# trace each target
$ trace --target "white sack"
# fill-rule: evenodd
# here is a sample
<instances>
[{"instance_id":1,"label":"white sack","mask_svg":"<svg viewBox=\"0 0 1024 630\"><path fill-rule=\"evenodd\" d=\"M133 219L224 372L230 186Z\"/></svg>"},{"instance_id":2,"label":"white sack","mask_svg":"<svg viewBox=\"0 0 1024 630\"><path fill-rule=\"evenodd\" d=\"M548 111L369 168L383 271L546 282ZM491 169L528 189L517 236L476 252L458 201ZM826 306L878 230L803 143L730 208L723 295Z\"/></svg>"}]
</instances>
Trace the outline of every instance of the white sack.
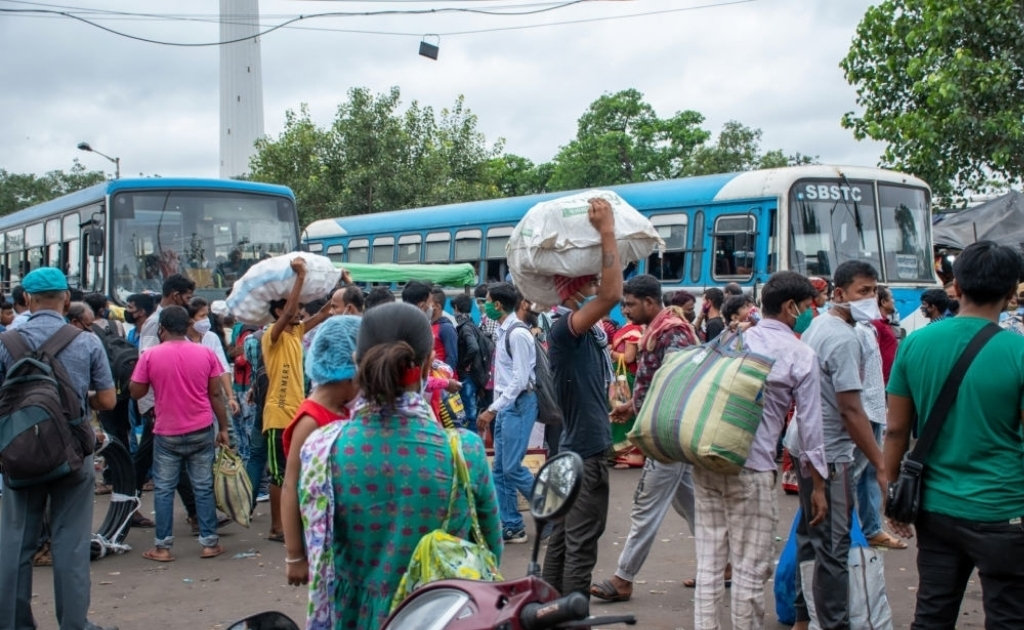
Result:
<instances>
[{"instance_id":1,"label":"white sack","mask_svg":"<svg viewBox=\"0 0 1024 630\"><path fill-rule=\"evenodd\" d=\"M340 278L340 272L327 257L305 252L292 252L261 261L252 266L233 286L231 294L227 300L227 306L239 322L257 326L269 323L272 319L269 310L269 303L275 300L286 299L292 290L296 275L290 267L291 261L297 257L305 259L307 271L300 298L303 303L323 297L335 288Z\"/></svg>"},{"instance_id":2,"label":"white sack","mask_svg":"<svg viewBox=\"0 0 1024 630\"><path fill-rule=\"evenodd\" d=\"M615 217L615 234L622 266L646 258L657 248L664 247L664 242L651 222L613 191L592 190L537 204L530 209L514 229L507 246L507 261L515 284L527 299L545 307L561 303L552 276L576 277L601 274L602 264L601 240L599 232L590 224L588 215L589 199L599 197L607 200L611 206Z\"/></svg>"},{"instance_id":3,"label":"white sack","mask_svg":"<svg viewBox=\"0 0 1024 630\"><path fill-rule=\"evenodd\" d=\"M849 608L850 628L869 630L893 630L892 615L885 588L884 564L882 552L870 547L851 546L848 559L849 577ZM823 630L817 619L813 590L814 561L806 561L799 564L802 586L810 619L809 626L810 630Z\"/></svg>"}]
</instances>

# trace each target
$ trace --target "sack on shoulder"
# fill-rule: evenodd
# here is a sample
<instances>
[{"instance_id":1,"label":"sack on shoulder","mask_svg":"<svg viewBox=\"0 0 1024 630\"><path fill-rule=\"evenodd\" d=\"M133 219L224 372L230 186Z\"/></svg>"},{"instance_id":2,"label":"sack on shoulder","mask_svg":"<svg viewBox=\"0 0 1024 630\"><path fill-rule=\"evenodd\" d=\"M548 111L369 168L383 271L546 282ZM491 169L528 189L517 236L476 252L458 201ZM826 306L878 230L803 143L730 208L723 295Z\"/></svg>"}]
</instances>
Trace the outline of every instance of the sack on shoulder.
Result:
<instances>
[{"instance_id":1,"label":"sack on shoulder","mask_svg":"<svg viewBox=\"0 0 1024 630\"><path fill-rule=\"evenodd\" d=\"M243 460L236 452L226 448L219 448L214 466L214 491L216 507L227 515L238 524L246 528L250 527L252 511L251 510L253 494L251 482L245 468Z\"/></svg>"},{"instance_id":2,"label":"sack on shoulder","mask_svg":"<svg viewBox=\"0 0 1024 630\"><path fill-rule=\"evenodd\" d=\"M496 557L487 546L478 522L474 496L467 466L462 455L458 431L448 430L449 441L454 461L453 481L447 515L441 527L423 536L414 550L408 567L392 599L392 612L416 589L431 582L447 579L465 579L483 581L502 581ZM469 501L471 520L471 535L474 540L460 538L448 531L449 522L460 487L465 489Z\"/></svg>"},{"instance_id":3,"label":"sack on shoulder","mask_svg":"<svg viewBox=\"0 0 1024 630\"><path fill-rule=\"evenodd\" d=\"M0 387L0 459L5 485L13 489L25 488L59 479L80 469L85 459L95 449L95 434L82 409L82 403L71 382L66 369L55 357L82 331L66 324L36 350L32 350L17 330L0 333L0 341L12 356L12 362Z\"/></svg>"},{"instance_id":4,"label":"sack on shoulder","mask_svg":"<svg viewBox=\"0 0 1024 630\"><path fill-rule=\"evenodd\" d=\"M743 349L741 333L723 335L702 346L686 348L666 356L660 369L656 372L633 428L628 437L645 455L662 462L689 462L721 474L737 474L743 468L762 417L763 390L774 360Z\"/></svg>"}]
</instances>

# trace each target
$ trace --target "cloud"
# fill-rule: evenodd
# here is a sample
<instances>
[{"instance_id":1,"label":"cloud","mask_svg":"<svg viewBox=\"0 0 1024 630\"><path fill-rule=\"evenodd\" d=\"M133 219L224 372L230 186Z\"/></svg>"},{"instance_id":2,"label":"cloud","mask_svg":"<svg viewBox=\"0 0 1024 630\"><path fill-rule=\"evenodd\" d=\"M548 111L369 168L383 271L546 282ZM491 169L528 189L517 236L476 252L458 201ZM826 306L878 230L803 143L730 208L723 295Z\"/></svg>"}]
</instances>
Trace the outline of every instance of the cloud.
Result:
<instances>
[{"instance_id":1,"label":"cloud","mask_svg":"<svg viewBox=\"0 0 1024 630\"><path fill-rule=\"evenodd\" d=\"M307 102L316 121L327 125L350 88L363 85L377 92L399 85L405 104L415 100L438 109L451 105L461 93L490 141L506 138L506 150L545 162L575 135L577 117L602 93L639 88L662 117L687 108L703 113L712 132L731 118L764 131L762 147L821 156L823 161L874 165L881 150L876 143L858 143L838 122L844 112L855 109L855 94L838 67L869 0L822 3L811 0L770 0L639 18L470 35L442 36L438 62L416 55L421 34L570 20L692 6L707 0L639 0L632 2L596 2L530 17L403 16L302 21L302 26L408 32L408 36L366 35L285 28L261 38L265 132L274 136L282 130L285 110ZM41 172L68 168L76 156L89 168L112 170L112 165L74 149L80 140L121 159L124 174L217 176L219 160L218 49L189 49L134 42L64 18L16 17L0 15L0 57L19 60L0 67L0 167L12 172ZM211 41L220 37L216 23L122 19L103 21L106 26L154 38L181 41ZM296 2L280 0L260 3L264 23L277 23L286 15L330 11L441 6L445 3ZM155 0L145 5L146 12L210 16L211 2L196 0ZM89 7L125 10L125 5L109 0L92 0ZM0 8L22 6L0 0Z\"/></svg>"}]
</instances>

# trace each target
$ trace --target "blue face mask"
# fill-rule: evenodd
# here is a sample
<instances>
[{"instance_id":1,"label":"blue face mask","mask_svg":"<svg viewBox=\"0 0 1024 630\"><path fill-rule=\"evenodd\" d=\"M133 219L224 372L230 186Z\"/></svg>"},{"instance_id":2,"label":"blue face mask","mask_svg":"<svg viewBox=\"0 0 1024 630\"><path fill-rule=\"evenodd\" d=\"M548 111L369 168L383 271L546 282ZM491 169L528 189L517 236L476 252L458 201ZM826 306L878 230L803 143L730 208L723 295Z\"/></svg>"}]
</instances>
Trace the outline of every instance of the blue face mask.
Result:
<instances>
[{"instance_id":1,"label":"blue face mask","mask_svg":"<svg viewBox=\"0 0 1024 630\"><path fill-rule=\"evenodd\" d=\"M580 308L591 301L596 298L596 295L592 295L588 296L581 296L582 299L578 299L576 300L579 307Z\"/></svg>"}]
</instances>

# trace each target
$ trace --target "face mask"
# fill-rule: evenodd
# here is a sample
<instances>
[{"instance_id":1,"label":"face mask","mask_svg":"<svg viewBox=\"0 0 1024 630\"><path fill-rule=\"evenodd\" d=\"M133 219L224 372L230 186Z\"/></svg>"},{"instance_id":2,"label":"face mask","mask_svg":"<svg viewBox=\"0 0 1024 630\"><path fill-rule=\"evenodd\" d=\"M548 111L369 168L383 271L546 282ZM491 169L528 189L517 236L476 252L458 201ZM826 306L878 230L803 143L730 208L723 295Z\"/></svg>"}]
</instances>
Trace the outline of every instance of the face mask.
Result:
<instances>
[{"instance_id":1,"label":"face mask","mask_svg":"<svg viewBox=\"0 0 1024 630\"><path fill-rule=\"evenodd\" d=\"M434 308L435 307L431 306L424 311L424 312L428 319L428 320L433 321L434 315Z\"/></svg>"},{"instance_id":2,"label":"face mask","mask_svg":"<svg viewBox=\"0 0 1024 630\"><path fill-rule=\"evenodd\" d=\"M796 334L803 334L808 329L812 322L814 315L812 308L808 308L801 313L796 317L793 329Z\"/></svg>"},{"instance_id":3,"label":"face mask","mask_svg":"<svg viewBox=\"0 0 1024 630\"><path fill-rule=\"evenodd\" d=\"M211 324L209 319L203 319L194 323L194 327L195 331L201 335L204 335L211 330Z\"/></svg>"},{"instance_id":4,"label":"face mask","mask_svg":"<svg viewBox=\"0 0 1024 630\"><path fill-rule=\"evenodd\" d=\"M135 325L135 314L126 310L123 315L124 322L130 325Z\"/></svg>"},{"instance_id":5,"label":"face mask","mask_svg":"<svg viewBox=\"0 0 1024 630\"><path fill-rule=\"evenodd\" d=\"M869 322L881 318L880 312L876 298L872 297L850 302L848 305L850 309L852 318L858 322Z\"/></svg>"},{"instance_id":6,"label":"face mask","mask_svg":"<svg viewBox=\"0 0 1024 630\"><path fill-rule=\"evenodd\" d=\"M498 309L493 302L485 303L484 308L485 313L488 318L492 320L496 321L500 319L502 314Z\"/></svg>"},{"instance_id":7,"label":"face mask","mask_svg":"<svg viewBox=\"0 0 1024 630\"><path fill-rule=\"evenodd\" d=\"M580 299L577 299L577 303L579 308L583 308L589 302L596 298L596 295L592 295L588 296L580 296Z\"/></svg>"}]
</instances>

